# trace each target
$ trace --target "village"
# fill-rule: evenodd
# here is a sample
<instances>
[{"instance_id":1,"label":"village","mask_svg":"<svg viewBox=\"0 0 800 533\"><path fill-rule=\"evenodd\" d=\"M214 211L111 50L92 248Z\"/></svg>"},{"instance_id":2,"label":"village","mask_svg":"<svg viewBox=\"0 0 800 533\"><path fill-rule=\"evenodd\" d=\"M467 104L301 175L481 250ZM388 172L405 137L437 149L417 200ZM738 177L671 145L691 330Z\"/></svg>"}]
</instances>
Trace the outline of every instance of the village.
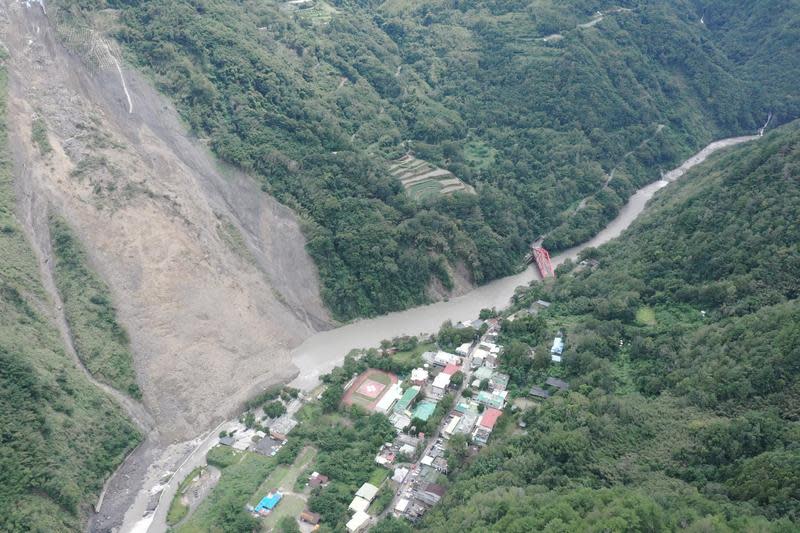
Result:
<instances>
[{"instance_id":1,"label":"village","mask_svg":"<svg viewBox=\"0 0 800 533\"><path fill-rule=\"evenodd\" d=\"M353 533L366 531L379 520L389 515L416 523L447 494L446 477L451 470L453 456L474 457L489 441L505 414L512 413L514 431L524 431L525 422L513 414L570 387L567 382L552 376L513 398L509 394L509 375L501 370L505 347L498 343L504 321L496 317L456 323L452 328L472 337L449 351L443 350L435 341L419 345L424 348L407 361L416 363L400 372L369 367L346 377L335 400L335 408L386 416L395 436L375 449L370 456L375 471L352 494L347 507L346 531ZM259 399L263 404L258 410L247 411L235 426L220 434L217 447L209 452L209 460L229 449L232 454L248 453L269 458L279 457L283 448L292 446L293 432L306 410L319 408L328 396L326 390L334 385L323 384L308 395L286 388ZM245 508L250 515L262 521L262 530L277 530L278 523L294 522L301 532L316 531L325 525L322 514L313 510L309 502L313 494L318 494L336 479L324 467L315 465L313 448L306 446L290 467L268 477ZM560 331L553 341L547 358L556 366L560 363L565 344ZM190 507L191 493L209 492L202 487L202 475L186 485L179 497ZM396 347L388 342L380 349L378 362L400 356ZM548 307L550 303L539 300L533 306L534 312ZM507 322L524 315L506 317Z\"/></svg>"}]
</instances>

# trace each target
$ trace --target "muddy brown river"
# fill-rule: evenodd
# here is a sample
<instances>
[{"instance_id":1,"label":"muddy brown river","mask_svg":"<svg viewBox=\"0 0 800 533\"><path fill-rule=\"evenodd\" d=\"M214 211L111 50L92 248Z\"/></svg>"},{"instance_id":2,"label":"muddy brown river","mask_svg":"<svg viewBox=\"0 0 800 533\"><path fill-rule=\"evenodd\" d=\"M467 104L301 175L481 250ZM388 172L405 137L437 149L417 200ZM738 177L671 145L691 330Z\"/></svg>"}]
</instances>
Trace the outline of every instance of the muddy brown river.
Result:
<instances>
[{"instance_id":1,"label":"muddy brown river","mask_svg":"<svg viewBox=\"0 0 800 533\"><path fill-rule=\"evenodd\" d=\"M436 332L442 323L447 320L458 321L475 319L483 308L502 308L507 306L516 288L540 277L532 265L521 273L496 280L456 298L370 319L360 320L336 329L315 334L293 351L293 361L300 370L300 374L290 385L306 390L314 387L320 375L325 374L342 361L345 355L354 348L377 346L381 340L404 335L416 335ZM554 268L568 259L575 259L580 251L586 248L599 246L620 235L639 215L655 192L679 178L690 169L706 160L711 154L721 149L757 138L757 136L744 136L715 141L688 159L679 167L665 174L661 180L652 183L637 191L609 224L591 240L552 256Z\"/></svg>"}]
</instances>

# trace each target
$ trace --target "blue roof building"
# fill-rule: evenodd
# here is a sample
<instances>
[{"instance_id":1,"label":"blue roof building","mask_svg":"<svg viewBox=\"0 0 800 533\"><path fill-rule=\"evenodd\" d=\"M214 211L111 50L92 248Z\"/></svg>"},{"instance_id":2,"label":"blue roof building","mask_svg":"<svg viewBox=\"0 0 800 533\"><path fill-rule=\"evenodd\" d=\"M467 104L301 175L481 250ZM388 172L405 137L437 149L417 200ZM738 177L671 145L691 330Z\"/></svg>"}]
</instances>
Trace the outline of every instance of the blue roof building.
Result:
<instances>
[{"instance_id":1,"label":"blue roof building","mask_svg":"<svg viewBox=\"0 0 800 533\"><path fill-rule=\"evenodd\" d=\"M272 492L263 498L255 508L255 513L263 510L271 511L278 504L282 498L282 494L277 491L273 493Z\"/></svg>"}]
</instances>

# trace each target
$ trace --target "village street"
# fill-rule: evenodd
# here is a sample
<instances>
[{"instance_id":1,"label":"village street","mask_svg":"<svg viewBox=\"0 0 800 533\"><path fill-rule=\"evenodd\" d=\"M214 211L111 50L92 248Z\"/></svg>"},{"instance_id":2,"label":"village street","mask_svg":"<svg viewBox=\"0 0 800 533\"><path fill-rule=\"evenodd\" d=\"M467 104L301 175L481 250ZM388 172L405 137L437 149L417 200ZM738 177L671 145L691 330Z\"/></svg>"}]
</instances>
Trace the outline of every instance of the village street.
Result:
<instances>
[{"instance_id":1,"label":"village street","mask_svg":"<svg viewBox=\"0 0 800 533\"><path fill-rule=\"evenodd\" d=\"M428 437L427 443L423 451L419 456L418 460L413 463L408 474L405 479L398 488L395 495L390 504L376 520L378 521L394 510L398 502L402 498L411 499L418 477L422 458L429 455L434 446L437 445L442 437L442 433L447 421L447 417L444 417L440 422L434 434ZM479 345L481 340L473 342L468 354L464 359L462 366L462 370L464 377L461 384L455 393L453 403L455 405L461 400L463 391L470 382L472 374L471 364L473 354Z\"/></svg>"}]
</instances>

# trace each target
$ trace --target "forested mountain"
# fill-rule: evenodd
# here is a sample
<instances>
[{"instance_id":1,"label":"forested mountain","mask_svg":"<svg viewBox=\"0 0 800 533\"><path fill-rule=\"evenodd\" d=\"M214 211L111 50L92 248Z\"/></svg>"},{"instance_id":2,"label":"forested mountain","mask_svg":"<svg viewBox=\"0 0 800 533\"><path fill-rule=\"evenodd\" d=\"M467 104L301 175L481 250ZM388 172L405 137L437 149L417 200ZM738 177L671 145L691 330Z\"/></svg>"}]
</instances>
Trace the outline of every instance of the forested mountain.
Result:
<instances>
[{"instance_id":1,"label":"forested mountain","mask_svg":"<svg viewBox=\"0 0 800 533\"><path fill-rule=\"evenodd\" d=\"M728 2L708 2L460 0L339 0L329 3L317 0L304 9L274 0L183 0L179 1L57 0L50 10L66 27L90 25L119 39L132 62L146 70L175 102L196 135L206 140L217 155L255 174L266 189L305 218L308 249L319 266L325 300L339 319L379 313L422 303L434 278L451 289L456 270L478 284L518 269L528 242L549 231L545 245L557 250L587 239L612 217L632 191L715 137L755 132L773 112L773 125L800 116L797 22L798 1L755 2L741 8ZM388 162L408 152L450 171L477 191L412 200L389 172Z\"/></svg>"},{"instance_id":2,"label":"forested mountain","mask_svg":"<svg viewBox=\"0 0 800 533\"><path fill-rule=\"evenodd\" d=\"M14 182L8 153L6 123L6 74L4 66L0 66L0 511L0 531L76 531L81 529L85 511L99 493L104 481L141 437L137 430L111 398L92 384L67 354L62 339L53 323L52 304L42 284L37 261L15 215ZM84 287L84 294L96 299L99 295L91 287ZM114 315L106 301L102 311Z\"/></svg>"},{"instance_id":3,"label":"forested mountain","mask_svg":"<svg viewBox=\"0 0 800 533\"><path fill-rule=\"evenodd\" d=\"M648 211L619 239L599 249L586 250L584 264L562 266L557 281L548 287L536 286L519 297L514 309L524 309L538 297L553 301L548 310L504 329L509 350L503 363L518 391L543 382L547 375L560 375L572 386L517 417L528 423L524 431L515 426L515 415L506 415L502 435L452 475L447 496L421 524L424 531L658 531L682 529L693 531L796 531L800 520L800 228L800 123L795 123L711 160L656 197ZM561 329L567 336L563 366L549 363L549 335ZM537 358L527 358L529 345L519 345L521 338L536 347ZM400 524L389 523L385 531L404 531Z\"/></svg>"}]
</instances>

